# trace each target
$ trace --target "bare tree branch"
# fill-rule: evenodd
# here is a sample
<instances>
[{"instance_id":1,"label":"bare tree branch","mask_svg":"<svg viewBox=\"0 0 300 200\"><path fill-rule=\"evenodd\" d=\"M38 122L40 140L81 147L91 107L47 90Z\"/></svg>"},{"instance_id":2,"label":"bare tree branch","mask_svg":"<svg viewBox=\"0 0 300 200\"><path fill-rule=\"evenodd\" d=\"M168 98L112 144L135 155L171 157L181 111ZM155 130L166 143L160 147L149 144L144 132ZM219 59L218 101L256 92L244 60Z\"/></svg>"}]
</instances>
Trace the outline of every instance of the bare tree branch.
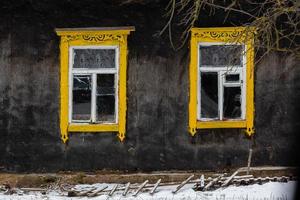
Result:
<instances>
[{"instance_id":1,"label":"bare tree branch","mask_svg":"<svg viewBox=\"0 0 300 200\"><path fill-rule=\"evenodd\" d=\"M170 0L167 15L169 19L167 23L160 33L160 35L164 34L168 28L168 31L170 42L174 49L179 49L186 43L190 29L195 26L196 23L203 11L208 12L210 16L215 16L215 10L217 9L221 10L226 14L224 18L224 23L229 23L229 17L232 15L239 15L248 21L244 23L239 24L239 26L251 27L255 27L257 30L255 41L255 47L265 52L276 51L280 51L292 53L300 57L299 48L300 50L300 34L299 30L300 26L300 3L296 0L247 0L243 1L239 0L233 0L229 3L226 4L226 1L206 0ZM172 30L173 20L175 16L179 19L179 22L175 25L183 27L181 39L177 48L174 47L172 36Z\"/></svg>"}]
</instances>

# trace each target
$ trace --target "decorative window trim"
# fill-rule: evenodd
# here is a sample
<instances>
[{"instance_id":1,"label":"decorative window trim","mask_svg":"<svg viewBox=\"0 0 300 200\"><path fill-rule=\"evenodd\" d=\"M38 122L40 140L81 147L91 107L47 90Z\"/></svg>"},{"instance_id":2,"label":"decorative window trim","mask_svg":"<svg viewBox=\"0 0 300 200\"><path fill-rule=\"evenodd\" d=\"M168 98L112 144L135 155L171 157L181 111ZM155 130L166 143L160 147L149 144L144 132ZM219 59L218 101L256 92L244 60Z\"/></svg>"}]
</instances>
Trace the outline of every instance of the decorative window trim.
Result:
<instances>
[{"instance_id":1,"label":"decorative window trim","mask_svg":"<svg viewBox=\"0 0 300 200\"><path fill-rule=\"evenodd\" d=\"M115 27L111 28L62 28L56 29L57 36L60 36L60 125L61 139L65 144L70 136L67 135L71 132L77 133L84 132L92 133L103 132L118 132L118 137L122 142L125 138L126 124L126 111L127 107L126 102L127 102L126 97L127 49L127 37L131 31L134 31L134 27ZM118 79L116 79L118 82L118 93L116 96L117 107L116 114L116 123L99 123L95 124L83 123L72 123L70 119L70 113L69 115L70 105L69 101L70 99L70 49L75 47L76 48L86 47L99 48L103 47L116 48L118 51L118 62L119 64L117 68Z\"/></svg>"},{"instance_id":2,"label":"decorative window trim","mask_svg":"<svg viewBox=\"0 0 300 200\"><path fill-rule=\"evenodd\" d=\"M253 34L256 29L243 27L227 27L223 28L191 28L191 34L190 49L191 53L189 71L190 84L189 105L189 131L192 136L196 133L197 129L233 128L240 128L245 129L247 135L251 136L254 132L253 122L254 120L254 49L253 45L254 39ZM245 50L246 52L244 56L246 60L244 74L246 83L243 85L245 93L244 102L244 108L245 106L244 114L241 120L226 120L204 121L199 119L198 113L199 106L198 102L199 94L199 73L199 49L199 44L240 44L245 45Z\"/></svg>"}]
</instances>

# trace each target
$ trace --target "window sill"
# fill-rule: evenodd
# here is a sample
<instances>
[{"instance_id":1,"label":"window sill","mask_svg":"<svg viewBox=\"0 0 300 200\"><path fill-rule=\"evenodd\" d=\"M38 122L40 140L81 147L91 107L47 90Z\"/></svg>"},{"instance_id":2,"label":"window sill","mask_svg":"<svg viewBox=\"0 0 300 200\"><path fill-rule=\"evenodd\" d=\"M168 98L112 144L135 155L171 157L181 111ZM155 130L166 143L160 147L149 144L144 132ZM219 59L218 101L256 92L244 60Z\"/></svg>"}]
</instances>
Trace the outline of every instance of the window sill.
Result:
<instances>
[{"instance_id":1,"label":"window sill","mask_svg":"<svg viewBox=\"0 0 300 200\"><path fill-rule=\"evenodd\" d=\"M241 121L197 121L196 127L198 128L196 129L203 129L220 128L246 128L247 126L247 124L245 120Z\"/></svg>"},{"instance_id":2,"label":"window sill","mask_svg":"<svg viewBox=\"0 0 300 200\"><path fill-rule=\"evenodd\" d=\"M69 124L68 127L68 132L118 132L119 130L119 125L117 124Z\"/></svg>"}]
</instances>

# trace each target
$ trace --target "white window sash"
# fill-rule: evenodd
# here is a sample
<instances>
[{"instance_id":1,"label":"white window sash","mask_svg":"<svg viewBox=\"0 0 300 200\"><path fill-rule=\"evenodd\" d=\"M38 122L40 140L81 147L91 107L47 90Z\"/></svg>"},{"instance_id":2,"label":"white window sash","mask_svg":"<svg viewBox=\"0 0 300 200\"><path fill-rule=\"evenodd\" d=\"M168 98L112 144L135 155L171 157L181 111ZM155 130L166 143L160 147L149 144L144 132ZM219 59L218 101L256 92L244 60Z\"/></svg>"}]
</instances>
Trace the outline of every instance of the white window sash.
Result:
<instances>
[{"instance_id":1,"label":"white window sash","mask_svg":"<svg viewBox=\"0 0 300 200\"><path fill-rule=\"evenodd\" d=\"M110 124L118 124L118 105L119 99L118 101L119 81L119 46L108 46L104 45L102 46L71 46L69 49L69 123L74 123L87 124L91 123ZM114 74L115 100L115 112L114 121L110 121L104 122L100 121L96 121L96 112L97 104L96 100L97 96L96 97L97 89L97 74ZM92 78L91 83L92 87L91 96L91 120L72 120L73 106L73 75L91 75ZM95 69L91 68L92 69L84 68L73 68L74 60L74 49L115 49L115 68L99 68Z\"/></svg>"},{"instance_id":2,"label":"white window sash","mask_svg":"<svg viewBox=\"0 0 300 200\"><path fill-rule=\"evenodd\" d=\"M227 119L233 121L245 120L246 110L246 69L246 53L243 53L242 60L242 65L217 66L213 66L205 65L200 66L200 46L224 45L239 45L241 44L229 43L224 43L220 42L216 43L207 42L198 43L198 59L197 72L198 80L197 85L198 83L197 89L198 87L197 94L197 119L201 121L210 121L223 120L223 111L224 91L224 87L241 87L241 118L235 119ZM214 72L218 74L218 112L219 118L203 118L201 115L201 72ZM239 74L239 82L226 82L225 79L226 74ZM245 50L247 45L243 45Z\"/></svg>"},{"instance_id":3,"label":"white window sash","mask_svg":"<svg viewBox=\"0 0 300 200\"><path fill-rule=\"evenodd\" d=\"M241 70L243 68L239 65L234 65L222 66L218 67L206 65L202 65L199 69L199 70L204 72L206 71L213 72L224 71L226 73L231 73L235 74L234 73Z\"/></svg>"},{"instance_id":4,"label":"white window sash","mask_svg":"<svg viewBox=\"0 0 300 200\"><path fill-rule=\"evenodd\" d=\"M222 75L221 75L223 71L219 71L218 74L218 107L219 119L222 120L223 120L223 105L224 97L223 95L224 91L223 82L222 78L223 79Z\"/></svg>"},{"instance_id":5,"label":"white window sash","mask_svg":"<svg viewBox=\"0 0 300 200\"><path fill-rule=\"evenodd\" d=\"M247 81L247 75L246 77L247 71L247 58L246 53L247 55L246 48L247 50L247 45L244 45L244 47L242 59L243 68L240 79L242 82L241 81L242 87L242 92L241 90L242 96L241 100L242 112L242 119L245 120L246 118L246 104L247 106L246 97L246 85L248 84Z\"/></svg>"},{"instance_id":6,"label":"white window sash","mask_svg":"<svg viewBox=\"0 0 300 200\"><path fill-rule=\"evenodd\" d=\"M91 122L94 123L96 122L96 100L97 84L97 74L93 73L92 76L92 87L91 102Z\"/></svg>"},{"instance_id":7,"label":"white window sash","mask_svg":"<svg viewBox=\"0 0 300 200\"><path fill-rule=\"evenodd\" d=\"M117 73L117 69L111 69L107 68L103 69L105 68L97 69L90 69L82 68L78 68L76 69L72 69L72 73L74 74L76 73L95 74L113 74Z\"/></svg>"}]
</instances>

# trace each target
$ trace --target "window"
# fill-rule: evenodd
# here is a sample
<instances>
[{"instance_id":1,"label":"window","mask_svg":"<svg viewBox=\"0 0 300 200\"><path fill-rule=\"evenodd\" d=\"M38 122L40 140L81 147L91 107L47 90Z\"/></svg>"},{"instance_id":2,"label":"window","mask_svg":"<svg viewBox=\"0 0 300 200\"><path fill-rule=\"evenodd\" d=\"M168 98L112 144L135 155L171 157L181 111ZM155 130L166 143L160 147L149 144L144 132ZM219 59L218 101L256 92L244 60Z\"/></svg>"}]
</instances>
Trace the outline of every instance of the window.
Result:
<instances>
[{"instance_id":1,"label":"window","mask_svg":"<svg viewBox=\"0 0 300 200\"><path fill-rule=\"evenodd\" d=\"M69 123L113 123L111 124L117 123L117 116L118 118L117 109L118 105L116 100L118 96L118 72L118 64L117 62L119 53L118 46L72 46L70 49L70 54L71 58L70 65L69 94L69 99L73 99L69 103Z\"/></svg>"},{"instance_id":2,"label":"window","mask_svg":"<svg viewBox=\"0 0 300 200\"><path fill-rule=\"evenodd\" d=\"M125 137L126 121L126 75L127 53L127 35L135 29L132 27L121 27L119 28L63 29L56 29L57 34L61 37L60 51L61 55L60 74L60 123L61 135L63 142L67 142L69 132L117 132L120 140L123 141Z\"/></svg>"},{"instance_id":3,"label":"window","mask_svg":"<svg viewBox=\"0 0 300 200\"><path fill-rule=\"evenodd\" d=\"M246 133L250 135L254 133L253 122L254 109L253 92L253 82L254 78L253 67L253 29L239 28L192 28L191 47L190 76L189 124L189 130L192 135L196 134L196 129L225 128L242 128L246 129Z\"/></svg>"}]
</instances>

